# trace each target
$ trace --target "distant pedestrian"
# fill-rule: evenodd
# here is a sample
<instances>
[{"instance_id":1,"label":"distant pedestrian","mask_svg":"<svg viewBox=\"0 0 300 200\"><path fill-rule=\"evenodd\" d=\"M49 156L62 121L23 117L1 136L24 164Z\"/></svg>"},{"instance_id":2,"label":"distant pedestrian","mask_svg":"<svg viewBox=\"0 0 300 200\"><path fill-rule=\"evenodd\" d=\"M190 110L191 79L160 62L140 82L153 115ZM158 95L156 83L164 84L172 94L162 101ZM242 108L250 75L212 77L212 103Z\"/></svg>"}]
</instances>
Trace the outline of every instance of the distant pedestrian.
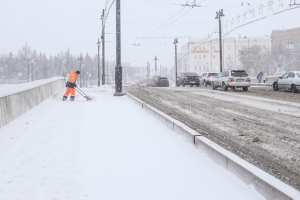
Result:
<instances>
[{"instance_id":1,"label":"distant pedestrian","mask_svg":"<svg viewBox=\"0 0 300 200\"><path fill-rule=\"evenodd\" d=\"M256 78L257 78L259 83L261 82L263 75L262 71L261 73L260 71L259 73Z\"/></svg>"},{"instance_id":2,"label":"distant pedestrian","mask_svg":"<svg viewBox=\"0 0 300 200\"><path fill-rule=\"evenodd\" d=\"M76 79L77 77L80 73L80 71L71 71L67 82L66 85L66 91L64 95L62 101L63 99L63 101L67 99L68 95L71 94L70 99L72 101L74 101L75 97L75 89L73 88L77 87L76 83Z\"/></svg>"},{"instance_id":3,"label":"distant pedestrian","mask_svg":"<svg viewBox=\"0 0 300 200\"><path fill-rule=\"evenodd\" d=\"M262 78L264 84L265 82L266 84L268 74L266 70L265 72L264 70Z\"/></svg>"}]
</instances>

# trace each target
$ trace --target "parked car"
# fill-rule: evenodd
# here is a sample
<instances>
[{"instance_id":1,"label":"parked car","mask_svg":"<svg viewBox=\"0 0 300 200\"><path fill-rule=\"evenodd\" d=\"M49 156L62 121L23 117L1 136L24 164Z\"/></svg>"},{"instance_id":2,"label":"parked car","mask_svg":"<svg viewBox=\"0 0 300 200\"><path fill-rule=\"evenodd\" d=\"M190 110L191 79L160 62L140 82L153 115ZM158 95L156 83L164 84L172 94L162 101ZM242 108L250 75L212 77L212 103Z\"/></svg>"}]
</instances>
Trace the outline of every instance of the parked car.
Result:
<instances>
[{"instance_id":1,"label":"parked car","mask_svg":"<svg viewBox=\"0 0 300 200\"><path fill-rule=\"evenodd\" d=\"M169 82L167 77L154 76L153 79L153 87L169 87Z\"/></svg>"},{"instance_id":2,"label":"parked car","mask_svg":"<svg viewBox=\"0 0 300 200\"><path fill-rule=\"evenodd\" d=\"M248 89L251 85L250 77L246 72L245 70L226 70L221 73L218 74L218 76L213 77L211 81L211 85L213 89L215 89L219 87L222 87L225 92L226 90L227 92L228 88L234 89L239 88L243 88L244 91L248 91Z\"/></svg>"},{"instance_id":3,"label":"parked car","mask_svg":"<svg viewBox=\"0 0 300 200\"><path fill-rule=\"evenodd\" d=\"M204 72L200 77L200 85L202 85L206 87L207 85L211 85L211 81L212 77L216 76L219 74L216 72Z\"/></svg>"},{"instance_id":4,"label":"parked car","mask_svg":"<svg viewBox=\"0 0 300 200\"><path fill-rule=\"evenodd\" d=\"M273 89L275 91L277 91L281 89L285 90L289 90L294 93L300 91L300 71L292 71L287 73L282 76L278 77L278 79L272 83Z\"/></svg>"},{"instance_id":5,"label":"parked car","mask_svg":"<svg viewBox=\"0 0 300 200\"><path fill-rule=\"evenodd\" d=\"M177 81L176 85L179 87L181 84L184 88L185 86L186 85L190 85L191 87L195 85L198 87L200 83L199 80L198 74L194 72L183 72L178 74L180 75L177 77Z\"/></svg>"}]
</instances>

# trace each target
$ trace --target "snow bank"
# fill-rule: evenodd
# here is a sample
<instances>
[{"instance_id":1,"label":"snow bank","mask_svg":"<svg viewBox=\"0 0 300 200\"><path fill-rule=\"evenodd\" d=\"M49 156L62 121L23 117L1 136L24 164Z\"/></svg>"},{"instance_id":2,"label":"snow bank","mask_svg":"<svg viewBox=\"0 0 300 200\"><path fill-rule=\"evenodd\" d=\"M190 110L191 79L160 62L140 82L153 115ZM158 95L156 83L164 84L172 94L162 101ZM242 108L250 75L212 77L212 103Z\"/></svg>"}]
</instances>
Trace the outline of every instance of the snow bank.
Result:
<instances>
[{"instance_id":1,"label":"snow bank","mask_svg":"<svg viewBox=\"0 0 300 200\"><path fill-rule=\"evenodd\" d=\"M51 78L32 82L23 84L20 84L17 88L14 84L14 87L6 87L0 90L0 128L4 126L29 110L43 101L48 97L53 95L60 90L66 86L62 77Z\"/></svg>"}]
</instances>

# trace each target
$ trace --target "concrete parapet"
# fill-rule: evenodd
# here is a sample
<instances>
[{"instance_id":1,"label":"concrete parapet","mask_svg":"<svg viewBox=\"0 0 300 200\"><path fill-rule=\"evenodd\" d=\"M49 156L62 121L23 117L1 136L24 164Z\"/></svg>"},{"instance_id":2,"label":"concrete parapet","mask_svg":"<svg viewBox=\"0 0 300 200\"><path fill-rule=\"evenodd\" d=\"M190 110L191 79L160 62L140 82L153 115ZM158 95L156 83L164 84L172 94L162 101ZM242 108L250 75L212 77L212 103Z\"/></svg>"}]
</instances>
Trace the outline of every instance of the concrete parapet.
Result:
<instances>
[{"instance_id":1,"label":"concrete parapet","mask_svg":"<svg viewBox=\"0 0 300 200\"><path fill-rule=\"evenodd\" d=\"M11 91L3 92L4 95L0 96L0 128L6 125L29 110L43 101L50 96L54 95L58 91L65 87L65 83L63 78L52 78L41 81L37 81L36 83L32 82L27 84L20 84L23 86L18 87L18 90L15 89Z\"/></svg>"},{"instance_id":2,"label":"concrete parapet","mask_svg":"<svg viewBox=\"0 0 300 200\"><path fill-rule=\"evenodd\" d=\"M300 200L300 192L279 180L255 166L242 159L229 151L220 146L206 138L202 136L198 133L177 120L176 120L146 103L135 97L127 93L127 96L135 102L139 104L148 113L155 117L169 128L178 134L182 135L187 141L195 146L195 148L204 153L209 157L215 162L220 165L234 174L246 184L249 185L253 185L258 192L268 200Z\"/></svg>"}]
</instances>

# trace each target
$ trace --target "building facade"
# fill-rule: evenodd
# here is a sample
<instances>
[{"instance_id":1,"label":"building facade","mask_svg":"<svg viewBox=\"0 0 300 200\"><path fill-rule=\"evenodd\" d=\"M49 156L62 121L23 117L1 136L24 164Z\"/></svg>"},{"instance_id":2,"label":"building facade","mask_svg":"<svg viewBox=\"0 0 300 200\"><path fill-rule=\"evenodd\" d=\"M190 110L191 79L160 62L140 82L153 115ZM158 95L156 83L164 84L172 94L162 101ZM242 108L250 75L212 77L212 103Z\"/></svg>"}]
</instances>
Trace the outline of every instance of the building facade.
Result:
<instances>
[{"instance_id":1,"label":"building facade","mask_svg":"<svg viewBox=\"0 0 300 200\"><path fill-rule=\"evenodd\" d=\"M220 72L220 50L219 39L204 38L206 39L190 39L187 44L183 45L181 49L181 53L178 54L178 72L182 72L186 71L195 72L200 75L204 72L209 71L216 72ZM222 55L223 65L222 70L229 69L239 69L243 67L239 60L239 51L244 48L248 48L255 45L259 45L263 49L267 50L271 50L271 38L266 36L267 37L250 37L252 38L244 37L235 38L233 37L227 37L222 40Z\"/></svg>"},{"instance_id":2,"label":"building facade","mask_svg":"<svg viewBox=\"0 0 300 200\"><path fill-rule=\"evenodd\" d=\"M283 30L276 30L272 31L271 37L272 41L272 47L277 47L281 46L286 48L287 49L291 50L298 51L300 50L300 27L291 29Z\"/></svg>"}]
</instances>

